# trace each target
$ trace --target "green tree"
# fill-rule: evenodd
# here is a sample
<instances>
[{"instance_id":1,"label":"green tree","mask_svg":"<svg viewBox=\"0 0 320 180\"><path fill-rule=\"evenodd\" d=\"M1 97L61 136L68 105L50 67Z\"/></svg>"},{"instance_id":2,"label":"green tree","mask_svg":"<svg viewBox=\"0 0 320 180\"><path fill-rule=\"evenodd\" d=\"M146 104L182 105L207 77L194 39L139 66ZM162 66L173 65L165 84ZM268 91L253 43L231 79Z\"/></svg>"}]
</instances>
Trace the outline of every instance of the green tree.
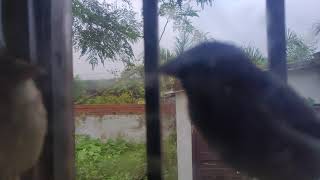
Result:
<instances>
[{"instance_id":1,"label":"green tree","mask_svg":"<svg viewBox=\"0 0 320 180\"><path fill-rule=\"evenodd\" d=\"M212 5L212 2L215 0L194 0L198 3L196 4L200 4L202 7L203 9L204 5L208 4L206 5ZM177 3L180 5L182 5L183 1L187 1L185 0L177 0Z\"/></svg>"},{"instance_id":2,"label":"green tree","mask_svg":"<svg viewBox=\"0 0 320 180\"><path fill-rule=\"evenodd\" d=\"M116 61L121 61L127 64L131 64L134 56L132 48L132 44L136 42L141 36L141 23L136 18L136 12L132 11L132 6L129 1L123 0L120 6L115 3L108 3L95 0L72 0L73 20L73 46L76 51L80 52L81 56L86 55L88 62L92 65L92 69L100 63L104 64L105 60Z\"/></svg>"},{"instance_id":3,"label":"green tree","mask_svg":"<svg viewBox=\"0 0 320 180\"><path fill-rule=\"evenodd\" d=\"M103 90L89 96L82 96L75 101L76 104L121 104L140 103L144 103L144 90L143 81L140 79L135 78L131 78L123 80L119 81L119 79L115 84L110 87L108 87Z\"/></svg>"},{"instance_id":4,"label":"green tree","mask_svg":"<svg viewBox=\"0 0 320 180\"><path fill-rule=\"evenodd\" d=\"M314 45L306 42L305 40L294 32L289 29L287 32L287 39L286 37L287 43L287 61L290 62L305 61L310 60L312 59L316 49Z\"/></svg>"},{"instance_id":5,"label":"green tree","mask_svg":"<svg viewBox=\"0 0 320 180\"><path fill-rule=\"evenodd\" d=\"M300 61L307 61L312 59L316 48L313 44L309 43L308 43L301 37L294 32L289 29L287 32L286 38L287 44L287 51L286 49L287 57L287 61L288 63L292 63ZM261 52L258 48L249 45L247 46L242 47L245 52L255 64L259 66L264 68L267 64L267 59Z\"/></svg>"},{"instance_id":6,"label":"green tree","mask_svg":"<svg viewBox=\"0 0 320 180\"><path fill-rule=\"evenodd\" d=\"M124 72L123 70L120 76L120 79L124 79L135 78L143 80L144 78L144 66L141 59L139 62L141 63L132 64L134 65L125 67ZM168 49L164 48L160 48L159 57L159 63L162 64L166 63L167 62L175 57L175 54L173 53Z\"/></svg>"},{"instance_id":7,"label":"green tree","mask_svg":"<svg viewBox=\"0 0 320 180\"><path fill-rule=\"evenodd\" d=\"M180 30L182 29L192 31L194 28L192 24L191 19L193 17L198 17L198 11L195 10L187 3L180 6L177 2L170 0L163 0L160 2L159 15L159 16L165 18L166 21L164 26L161 32L159 42L162 38L166 30L167 24L171 21L173 21L173 26L174 30Z\"/></svg>"},{"instance_id":8,"label":"green tree","mask_svg":"<svg viewBox=\"0 0 320 180\"><path fill-rule=\"evenodd\" d=\"M119 6L117 2L111 3L104 2L97 0L72 0L73 20L73 45L75 50L80 53L81 56L86 56L88 63L92 65L92 69L100 63L104 64L105 60L112 61L121 61L130 66L133 62L134 56L132 48L132 44L136 42L142 37L142 23L136 19L136 12L133 11L130 0L121 0ZM193 28L190 17L198 17L198 12L189 5L189 1L181 0L161 0L160 5L159 16L166 18L166 22L161 33L159 41L161 40L169 22L173 21L174 25L174 29L179 29L187 27L191 30ZM214 0L194 0L202 6L206 4L211 4Z\"/></svg>"},{"instance_id":9,"label":"green tree","mask_svg":"<svg viewBox=\"0 0 320 180\"><path fill-rule=\"evenodd\" d=\"M75 101L76 104L117 104L140 103L144 103L144 73L143 64L136 64L134 65L126 66L124 71L121 72L120 77L117 78L110 84L105 89L99 90L95 93L87 96L82 96Z\"/></svg>"},{"instance_id":10,"label":"green tree","mask_svg":"<svg viewBox=\"0 0 320 180\"><path fill-rule=\"evenodd\" d=\"M159 58L160 64L163 64L169 61L175 57L177 56L168 49L164 48L160 48Z\"/></svg>"},{"instance_id":11,"label":"green tree","mask_svg":"<svg viewBox=\"0 0 320 180\"><path fill-rule=\"evenodd\" d=\"M141 63L137 64L133 65L135 66L126 67L126 68L121 74L119 81L121 81L122 87L126 84L130 84L132 82L136 83L137 86L128 88L128 91L133 92L137 92L144 93L144 89L142 92L141 90L143 89L144 85L144 65ZM176 57L176 55L168 49L164 48L160 48L159 59L159 64L163 64ZM174 79L171 77L167 77L161 76L160 78L160 82L161 86L160 87L163 93L164 92L172 89L174 84ZM140 103L141 101L142 103L143 96L139 96Z\"/></svg>"},{"instance_id":12,"label":"green tree","mask_svg":"<svg viewBox=\"0 0 320 180\"><path fill-rule=\"evenodd\" d=\"M247 55L252 61L255 64L259 67L265 67L267 63L267 60L263 55L259 48L257 48L253 46L247 45L249 46L242 47L244 51Z\"/></svg>"},{"instance_id":13,"label":"green tree","mask_svg":"<svg viewBox=\"0 0 320 180\"><path fill-rule=\"evenodd\" d=\"M208 32L204 32L200 30L196 29L193 30L193 34L192 38L193 44L197 44L207 41L211 41L215 39L211 37Z\"/></svg>"},{"instance_id":14,"label":"green tree","mask_svg":"<svg viewBox=\"0 0 320 180\"><path fill-rule=\"evenodd\" d=\"M181 31L183 32L179 32L179 33L175 38L175 53L178 55L182 54L184 51L191 47L192 43L191 33L190 33L186 31Z\"/></svg>"},{"instance_id":15,"label":"green tree","mask_svg":"<svg viewBox=\"0 0 320 180\"><path fill-rule=\"evenodd\" d=\"M214 39L210 38L208 33L205 33L201 31L194 28L190 30L186 29L180 29L178 34L175 38L175 51L176 55L178 55L182 53L186 50L199 43L211 40L213 40Z\"/></svg>"}]
</instances>

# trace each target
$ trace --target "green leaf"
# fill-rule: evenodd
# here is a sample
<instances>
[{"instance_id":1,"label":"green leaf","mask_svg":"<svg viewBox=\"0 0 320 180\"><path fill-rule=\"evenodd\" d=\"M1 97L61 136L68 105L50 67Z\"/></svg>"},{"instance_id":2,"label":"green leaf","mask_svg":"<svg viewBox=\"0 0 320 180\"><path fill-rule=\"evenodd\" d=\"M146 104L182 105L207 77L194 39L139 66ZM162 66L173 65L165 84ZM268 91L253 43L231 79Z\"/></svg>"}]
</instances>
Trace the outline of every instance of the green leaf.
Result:
<instances>
[{"instance_id":1,"label":"green leaf","mask_svg":"<svg viewBox=\"0 0 320 180\"><path fill-rule=\"evenodd\" d=\"M104 64L105 60L112 61L122 61L125 63L131 62L134 56L132 48L132 44L136 42L141 36L141 23L136 18L136 12L133 11L132 6L128 1L123 1L126 3L119 6L115 3L111 3L101 2L97 0L72 0L73 6L72 8L73 12L73 45L75 50L80 52L81 56L86 56L87 60L92 66L93 69L100 63Z\"/></svg>"}]
</instances>

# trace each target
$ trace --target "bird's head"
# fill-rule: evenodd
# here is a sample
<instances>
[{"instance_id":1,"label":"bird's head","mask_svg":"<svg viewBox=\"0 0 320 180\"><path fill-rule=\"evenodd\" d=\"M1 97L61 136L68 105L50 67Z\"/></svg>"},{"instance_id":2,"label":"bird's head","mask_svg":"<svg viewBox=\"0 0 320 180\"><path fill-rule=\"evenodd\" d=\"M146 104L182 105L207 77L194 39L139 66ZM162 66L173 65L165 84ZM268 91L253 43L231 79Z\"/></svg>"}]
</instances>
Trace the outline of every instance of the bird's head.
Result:
<instances>
[{"instance_id":1,"label":"bird's head","mask_svg":"<svg viewBox=\"0 0 320 180\"><path fill-rule=\"evenodd\" d=\"M226 43L214 41L216 42L209 42L203 43L187 51L160 68L161 73L178 78L188 94L206 95L207 94L220 96L220 93L227 93L236 87L241 88L242 86L251 85L254 78L254 73L258 70L251 62L244 52L238 47Z\"/></svg>"},{"instance_id":2,"label":"bird's head","mask_svg":"<svg viewBox=\"0 0 320 180\"><path fill-rule=\"evenodd\" d=\"M9 56L0 56L0 83L2 84L2 88L0 91L1 92L3 91L10 92L10 89L14 88L20 83L36 77L41 74L45 74L43 70L37 66L28 63L22 60Z\"/></svg>"}]
</instances>

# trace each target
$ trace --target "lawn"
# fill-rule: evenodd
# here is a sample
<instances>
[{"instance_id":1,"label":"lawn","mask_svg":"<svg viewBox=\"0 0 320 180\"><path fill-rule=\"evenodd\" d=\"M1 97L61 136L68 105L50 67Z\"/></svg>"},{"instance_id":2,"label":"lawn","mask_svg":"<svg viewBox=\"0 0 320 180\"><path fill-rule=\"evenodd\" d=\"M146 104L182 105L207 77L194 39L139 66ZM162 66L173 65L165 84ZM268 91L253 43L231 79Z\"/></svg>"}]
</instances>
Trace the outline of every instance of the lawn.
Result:
<instances>
[{"instance_id":1,"label":"lawn","mask_svg":"<svg viewBox=\"0 0 320 180\"><path fill-rule=\"evenodd\" d=\"M140 143L127 141L122 139L110 140L103 142L97 139L93 139L86 136L76 136L76 169L77 167L76 175L78 180L146 180L146 158L145 143ZM173 134L163 141L163 177L167 180L177 180L177 166L176 143L176 136Z\"/></svg>"}]
</instances>

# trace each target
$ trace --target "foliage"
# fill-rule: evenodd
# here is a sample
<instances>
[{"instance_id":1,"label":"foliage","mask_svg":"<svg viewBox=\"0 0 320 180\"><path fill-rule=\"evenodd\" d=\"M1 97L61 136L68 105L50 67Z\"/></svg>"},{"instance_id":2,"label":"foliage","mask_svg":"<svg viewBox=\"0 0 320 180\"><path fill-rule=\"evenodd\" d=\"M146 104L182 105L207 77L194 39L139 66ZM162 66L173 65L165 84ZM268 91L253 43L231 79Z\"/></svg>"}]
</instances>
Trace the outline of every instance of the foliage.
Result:
<instances>
[{"instance_id":1,"label":"foliage","mask_svg":"<svg viewBox=\"0 0 320 180\"><path fill-rule=\"evenodd\" d=\"M215 0L196 0L197 4L200 4L202 7L203 8L205 4L212 5L212 2ZM181 5L184 0L177 0L177 2L181 7Z\"/></svg>"},{"instance_id":2,"label":"foliage","mask_svg":"<svg viewBox=\"0 0 320 180\"><path fill-rule=\"evenodd\" d=\"M111 90L106 90L105 96L106 95L113 89L117 89L129 92L133 98L132 104L133 103L144 103L144 65L142 64L136 64L131 66L127 66L126 68L121 74L119 82L112 87ZM172 53L169 49L161 48L160 49L159 58L160 64L163 64L176 57L174 53ZM160 82L161 86L161 90L166 91L172 89L174 81L175 80L171 77L161 77ZM119 101L122 102L122 100Z\"/></svg>"},{"instance_id":3,"label":"foliage","mask_svg":"<svg viewBox=\"0 0 320 180\"><path fill-rule=\"evenodd\" d=\"M144 75L144 65L142 64L136 64L133 66L128 66L122 73L120 78L123 79L123 83L128 82L128 80L132 81L133 78L138 83L137 86L140 86L141 90L143 90L143 92L140 93L144 93ZM164 48L160 48L159 59L159 64L163 64L176 57L177 56L168 49ZM166 91L172 89L174 83L174 79L171 77L163 77L163 75L160 79L160 87L162 91ZM144 98L141 94L139 101L140 103L144 102L143 100ZM132 88L128 88L128 90L132 91Z\"/></svg>"},{"instance_id":4,"label":"foliage","mask_svg":"<svg viewBox=\"0 0 320 180\"><path fill-rule=\"evenodd\" d=\"M120 78L123 79L133 78L144 79L144 67L143 63L138 64L137 62L136 64L135 64L131 66L127 66L125 69L121 74Z\"/></svg>"},{"instance_id":5,"label":"foliage","mask_svg":"<svg viewBox=\"0 0 320 180\"><path fill-rule=\"evenodd\" d=\"M309 44L301 37L297 35L294 31L288 30L287 33L287 61L290 62L304 61L311 60L312 58L316 48L315 49L314 45Z\"/></svg>"},{"instance_id":6,"label":"foliage","mask_svg":"<svg viewBox=\"0 0 320 180\"><path fill-rule=\"evenodd\" d=\"M88 137L84 136L76 136L76 155L77 179L82 180L93 180L91 179L100 180L128 180L141 179L145 176L144 171L145 167L145 155L144 144L134 143L128 142L121 139L114 140L110 140L104 143L97 139L92 139Z\"/></svg>"},{"instance_id":7,"label":"foliage","mask_svg":"<svg viewBox=\"0 0 320 180\"><path fill-rule=\"evenodd\" d=\"M196 44L209 40L208 33L205 33L197 29L192 25L191 18L194 17L198 17L198 12L194 10L189 6L191 5L185 5L181 7L181 9L185 9L185 13L178 13L172 10L173 11L169 11L170 8L164 9L164 15L168 15L177 13L179 15L175 16L172 15L172 19L175 20L174 28L178 31L178 34L175 39L175 54L178 55L182 53L189 48ZM173 5L169 6L173 9L177 9L177 4L171 3ZM175 12L176 13L169 13L171 12Z\"/></svg>"},{"instance_id":8,"label":"foliage","mask_svg":"<svg viewBox=\"0 0 320 180\"><path fill-rule=\"evenodd\" d=\"M143 81L139 80L141 79L134 78L130 78L126 81L123 81L119 83L118 83L108 90L106 93L110 95L115 95L115 96L128 93L133 99L137 99L145 97L144 96L144 88Z\"/></svg>"},{"instance_id":9,"label":"foliage","mask_svg":"<svg viewBox=\"0 0 320 180\"><path fill-rule=\"evenodd\" d=\"M178 55L182 54L185 51L192 46L192 40L190 36L191 36L191 33L185 32L187 31L183 31L181 32L176 36L175 41L175 53Z\"/></svg>"},{"instance_id":10,"label":"foliage","mask_svg":"<svg viewBox=\"0 0 320 180\"><path fill-rule=\"evenodd\" d=\"M80 180L142 180L146 179L146 157L145 144L141 143L128 142L122 139L110 140L106 142L102 142L99 140L90 138L86 136L76 136L76 164L77 172L76 177ZM171 135L168 139L164 141L164 170L163 175L165 179L172 180L177 179L176 142L176 135Z\"/></svg>"},{"instance_id":11,"label":"foliage","mask_svg":"<svg viewBox=\"0 0 320 180\"><path fill-rule=\"evenodd\" d=\"M175 39L176 39L175 44L175 52L177 56L193 46L202 42L208 41L212 38L209 38L208 33L201 32L201 31L194 28L191 30L186 30L184 29L180 30L178 34Z\"/></svg>"},{"instance_id":12,"label":"foliage","mask_svg":"<svg viewBox=\"0 0 320 180\"><path fill-rule=\"evenodd\" d=\"M194 44L198 44L206 41L210 41L215 40L212 37L211 38L208 32L204 32L200 30L196 29L194 29L192 36L193 45Z\"/></svg>"},{"instance_id":13,"label":"foliage","mask_svg":"<svg viewBox=\"0 0 320 180\"><path fill-rule=\"evenodd\" d=\"M160 41L166 29L167 25L170 21L173 21L173 26L174 30L178 30L191 31L195 28L192 24L191 18L194 17L198 17L198 11L194 10L188 3L185 4L180 6L177 2L170 0L163 0L160 5L159 12L159 17L163 17L167 20L166 21L165 25L161 33L160 37Z\"/></svg>"},{"instance_id":14,"label":"foliage","mask_svg":"<svg viewBox=\"0 0 320 180\"><path fill-rule=\"evenodd\" d=\"M300 61L306 61L311 60L315 51L315 49L314 45L310 44L309 44L301 37L297 35L294 31L288 30L286 39L287 43L287 62L292 63ZM249 57L258 67L265 68L267 64L267 59L261 52L258 48L249 45L247 46L242 47L245 52Z\"/></svg>"},{"instance_id":15,"label":"foliage","mask_svg":"<svg viewBox=\"0 0 320 180\"><path fill-rule=\"evenodd\" d=\"M75 104L133 104L137 103L142 105L144 102L144 83L142 78L133 73L129 74L128 69L122 73L121 77L116 79L102 80L82 80L77 76L74 82L74 94L77 94L74 98ZM78 91L80 93L78 96ZM93 88L89 86L93 86Z\"/></svg>"},{"instance_id":16,"label":"foliage","mask_svg":"<svg viewBox=\"0 0 320 180\"><path fill-rule=\"evenodd\" d=\"M92 94L98 91L100 91L110 87L115 83L116 83L117 79L115 78L111 78L113 79L103 79L87 80L81 80L81 82L85 84L86 94Z\"/></svg>"},{"instance_id":17,"label":"foliage","mask_svg":"<svg viewBox=\"0 0 320 180\"><path fill-rule=\"evenodd\" d=\"M114 80L112 84L102 90L100 89L95 95L79 95L79 93L83 93L83 90L78 90L82 87L79 79L75 79L75 95L76 103L85 104L112 104L135 103L144 103L144 68L143 64L133 64L135 65L126 66L126 69L121 73L120 78ZM191 31L186 31L180 30L178 35L176 38L176 44L175 53L172 53L169 49L160 48L160 65L172 59L192 46L200 42L209 40L207 34L195 29ZM295 33L291 32L287 39L288 43L288 60L289 62L301 60L308 60L312 56L313 50L310 46L306 45L301 38L299 38ZM249 45L242 48L256 65L261 68L265 68L267 64L267 60L266 59L258 48ZM163 92L174 89L175 79L163 75L160 80L160 87Z\"/></svg>"},{"instance_id":18,"label":"foliage","mask_svg":"<svg viewBox=\"0 0 320 180\"><path fill-rule=\"evenodd\" d=\"M144 103L144 99L143 98L139 99L135 99L132 97L131 97L129 93L124 93L117 96L113 95L101 95L95 96L91 98L85 98L85 100L79 99L80 102L76 104L137 104L142 104Z\"/></svg>"},{"instance_id":19,"label":"foliage","mask_svg":"<svg viewBox=\"0 0 320 180\"><path fill-rule=\"evenodd\" d=\"M125 80L119 81L113 85L100 92L96 95L90 96L83 96L75 101L78 104L133 104L137 103L139 104L143 104L144 102L144 87L142 79L134 78L130 78Z\"/></svg>"},{"instance_id":20,"label":"foliage","mask_svg":"<svg viewBox=\"0 0 320 180\"><path fill-rule=\"evenodd\" d=\"M104 64L105 60L112 61L123 61L127 67L133 64L134 56L132 48L132 44L136 42L142 35L142 23L137 20L136 14L133 10L132 5L129 0L121 0L118 6L119 2L109 3L105 1L93 0L72 0L73 20L73 45L75 50L79 52L81 56L86 56L87 61L91 64L93 68L101 63ZM173 21L174 30L184 29L187 30L191 30L194 28L190 18L194 17L198 17L198 11L194 10L189 4L191 2L184 0L161 0L160 3L159 16L165 18L166 22L161 34L160 41L165 31L167 26L170 21ZM206 4L211 5L214 0L194 0L203 7Z\"/></svg>"},{"instance_id":21,"label":"foliage","mask_svg":"<svg viewBox=\"0 0 320 180\"><path fill-rule=\"evenodd\" d=\"M77 75L74 77L73 84L73 99L75 100L80 98L84 95L86 91L86 87L84 82L80 79L79 75Z\"/></svg>"},{"instance_id":22,"label":"foliage","mask_svg":"<svg viewBox=\"0 0 320 180\"><path fill-rule=\"evenodd\" d=\"M304 98L307 103L308 104L312 106L315 104L316 104L316 102L313 98L307 97L308 98Z\"/></svg>"},{"instance_id":23,"label":"foliage","mask_svg":"<svg viewBox=\"0 0 320 180\"><path fill-rule=\"evenodd\" d=\"M177 171L178 173L177 164L177 138L176 133L170 134L168 138L164 140L163 145L163 155L164 175L164 179L169 180L177 180L178 178L178 176Z\"/></svg>"},{"instance_id":24,"label":"foliage","mask_svg":"<svg viewBox=\"0 0 320 180\"><path fill-rule=\"evenodd\" d=\"M131 4L127 1L120 7L115 3L109 3L103 2L101 3L97 0L72 0L73 6L72 5L73 15L73 45L76 50L80 52L82 56L86 55L90 64L91 64L93 68L101 62L103 64L107 60L115 61L120 60L126 64L130 64L134 56L131 45L141 37L141 23L135 19L136 14L132 9Z\"/></svg>"},{"instance_id":25,"label":"foliage","mask_svg":"<svg viewBox=\"0 0 320 180\"><path fill-rule=\"evenodd\" d=\"M164 64L171 60L172 59L176 57L177 56L168 49L164 48L160 48L159 58L160 64Z\"/></svg>"},{"instance_id":26,"label":"foliage","mask_svg":"<svg viewBox=\"0 0 320 180\"><path fill-rule=\"evenodd\" d=\"M259 67L263 67L267 64L267 60L263 55L259 49L253 46L247 45L249 46L243 47L244 52L247 54L247 55L253 62L255 64Z\"/></svg>"}]
</instances>

